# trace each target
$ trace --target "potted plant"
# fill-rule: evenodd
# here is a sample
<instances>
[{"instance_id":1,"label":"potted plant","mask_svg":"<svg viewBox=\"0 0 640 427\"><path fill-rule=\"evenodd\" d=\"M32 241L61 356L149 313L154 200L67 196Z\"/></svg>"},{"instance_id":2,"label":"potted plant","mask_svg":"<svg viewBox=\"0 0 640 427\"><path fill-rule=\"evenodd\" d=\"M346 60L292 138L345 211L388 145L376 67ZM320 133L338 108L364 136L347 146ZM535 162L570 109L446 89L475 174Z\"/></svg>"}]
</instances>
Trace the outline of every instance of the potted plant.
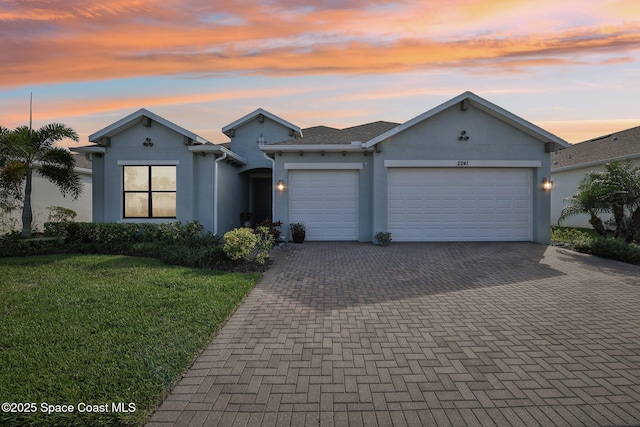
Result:
<instances>
[{"instance_id":1,"label":"potted plant","mask_svg":"<svg viewBox=\"0 0 640 427\"><path fill-rule=\"evenodd\" d=\"M303 243L304 240L306 235L306 228L304 223L300 222L296 223L291 223L290 226L291 233L294 243Z\"/></svg>"},{"instance_id":2,"label":"potted plant","mask_svg":"<svg viewBox=\"0 0 640 427\"><path fill-rule=\"evenodd\" d=\"M242 212L240 215L241 220L244 227L250 228L251 227L251 223L252 213L250 212Z\"/></svg>"}]
</instances>

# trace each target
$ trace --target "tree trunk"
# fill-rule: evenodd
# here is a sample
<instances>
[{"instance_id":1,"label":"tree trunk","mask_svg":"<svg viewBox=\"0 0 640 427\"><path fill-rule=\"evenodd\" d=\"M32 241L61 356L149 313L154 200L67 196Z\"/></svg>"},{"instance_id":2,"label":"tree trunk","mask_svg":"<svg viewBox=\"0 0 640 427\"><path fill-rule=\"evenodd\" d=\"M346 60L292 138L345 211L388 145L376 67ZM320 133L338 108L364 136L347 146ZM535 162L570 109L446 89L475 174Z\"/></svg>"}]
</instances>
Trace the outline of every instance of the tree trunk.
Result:
<instances>
[{"instance_id":1,"label":"tree trunk","mask_svg":"<svg viewBox=\"0 0 640 427\"><path fill-rule=\"evenodd\" d=\"M31 237L31 228L33 216L32 211L31 201L32 185L32 176L33 172L31 168L29 168L26 175L25 189L23 209L22 216L22 235L25 239Z\"/></svg>"},{"instance_id":2,"label":"tree trunk","mask_svg":"<svg viewBox=\"0 0 640 427\"><path fill-rule=\"evenodd\" d=\"M611 207L616 227L614 235L616 239L625 234L624 225L625 215L624 210L624 206L614 205Z\"/></svg>"},{"instance_id":3,"label":"tree trunk","mask_svg":"<svg viewBox=\"0 0 640 427\"><path fill-rule=\"evenodd\" d=\"M602 237L606 237L606 231L605 229L602 221L597 215L591 214L591 218L589 219L589 223L593 226L594 230Z\"/></svg>"},{"instance_id":4,"label":"tree trunk","mask_svg":"<svg viewBox=\"0 0 640 427\"><path fill-rule=\"evenodd\" d=\"M634 239L637 233L640 233L640 206L633 211L631 216L628 228L626 231L625 240L627 243L631 243Z\"/></svg>"}]
</instances>

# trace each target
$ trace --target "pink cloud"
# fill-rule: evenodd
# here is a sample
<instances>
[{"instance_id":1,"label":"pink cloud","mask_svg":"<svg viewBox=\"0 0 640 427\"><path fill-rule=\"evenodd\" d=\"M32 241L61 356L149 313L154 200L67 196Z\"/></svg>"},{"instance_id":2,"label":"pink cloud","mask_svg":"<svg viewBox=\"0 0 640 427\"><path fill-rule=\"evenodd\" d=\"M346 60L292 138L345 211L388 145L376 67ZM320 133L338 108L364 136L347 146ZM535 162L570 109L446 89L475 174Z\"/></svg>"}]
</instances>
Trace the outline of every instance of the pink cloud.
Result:
<instances>
[{"instance_id":1,"label":"pink cloud","mask_svg":"<svg viewBox=\"0 0 640 427\"><path fill-rule=\"evenodd\" d=\"M0 35L5 41L0 86L11 87L42 83L103 80L144 76L185 75L205 75L231 73L279 75L394 73L426 69L468 68L517 73L531 67L609 63L622 59L633 61L632 53L640 48L640 25L637 21L615 22L606 26L595 20L580 27L565 21L563 30L550 30L546 27L526 28L526 22L519 24L515 14L532 11L541 4L532 0L465 0L416 3L315 0L302 6L290 0L273 2L267 7L258 2L238 2L219 4L203 0L185 2L170 0L153 4L139 0L115 0L25 1L9 0L0 14ZM541 0L545 8L533 15L539 20L563 18L549 0ZM614 13L623 13L631 7L630 1L613 1ZM576 12L590 18L598 9L585 7Z\"/></svg>"}]
</instances>

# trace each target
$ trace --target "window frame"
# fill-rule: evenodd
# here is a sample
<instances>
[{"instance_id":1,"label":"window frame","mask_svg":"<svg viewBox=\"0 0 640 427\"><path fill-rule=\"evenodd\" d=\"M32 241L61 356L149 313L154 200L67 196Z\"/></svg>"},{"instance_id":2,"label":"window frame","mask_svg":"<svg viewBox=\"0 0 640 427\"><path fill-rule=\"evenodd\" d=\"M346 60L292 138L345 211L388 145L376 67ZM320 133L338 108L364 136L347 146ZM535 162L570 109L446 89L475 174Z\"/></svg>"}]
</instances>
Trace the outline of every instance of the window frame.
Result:
<instances>
[{"instance_id":1,"label":"window frame","mask_svg":"<svg viewBox=\"0 0 640 427\"><path fill-rule=\"evenodd\" d=\"M177 164L173 163L169 164L161 163L156 164L132 163L127 162L126 164L121 164L122 168L122 218L126 220L133 219L146 219L150 220L157 219L177 219ZM153 180L152 169L155 167L166 167L171 166L175 168L176 174L176 186L175 190L153 190L152 185ZM128 167L147 167L148 190L125 190L125 169ZM173 216L153 216L153 194L174 194L176 198L175 215ZM126 194L147 194L147 216L126 216Z\"/></svg>"}]
</instances>

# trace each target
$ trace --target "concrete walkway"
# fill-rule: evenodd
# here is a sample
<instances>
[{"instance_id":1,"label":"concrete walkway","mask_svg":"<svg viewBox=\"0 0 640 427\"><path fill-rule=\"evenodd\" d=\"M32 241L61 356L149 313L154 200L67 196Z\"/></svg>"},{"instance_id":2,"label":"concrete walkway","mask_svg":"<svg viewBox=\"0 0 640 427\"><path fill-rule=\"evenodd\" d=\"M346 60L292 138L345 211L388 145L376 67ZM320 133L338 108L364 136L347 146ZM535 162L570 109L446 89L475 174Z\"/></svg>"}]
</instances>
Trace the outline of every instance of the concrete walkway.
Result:
<instances>
[{"instance_id":1,"label":"concrete walkway","mask_svg":"<svg viewBox=\"0 0 640 427\"><path fill-rule=\"evenodd\" d=\"M154 415L147 426L226 426L339 425L536 426L564 425L569 426L640 425L640 268L532 243L440 243L396 244L384 247L361 243L305 243L276 250L272 267Z\"/></svg>"}]
</instances>

